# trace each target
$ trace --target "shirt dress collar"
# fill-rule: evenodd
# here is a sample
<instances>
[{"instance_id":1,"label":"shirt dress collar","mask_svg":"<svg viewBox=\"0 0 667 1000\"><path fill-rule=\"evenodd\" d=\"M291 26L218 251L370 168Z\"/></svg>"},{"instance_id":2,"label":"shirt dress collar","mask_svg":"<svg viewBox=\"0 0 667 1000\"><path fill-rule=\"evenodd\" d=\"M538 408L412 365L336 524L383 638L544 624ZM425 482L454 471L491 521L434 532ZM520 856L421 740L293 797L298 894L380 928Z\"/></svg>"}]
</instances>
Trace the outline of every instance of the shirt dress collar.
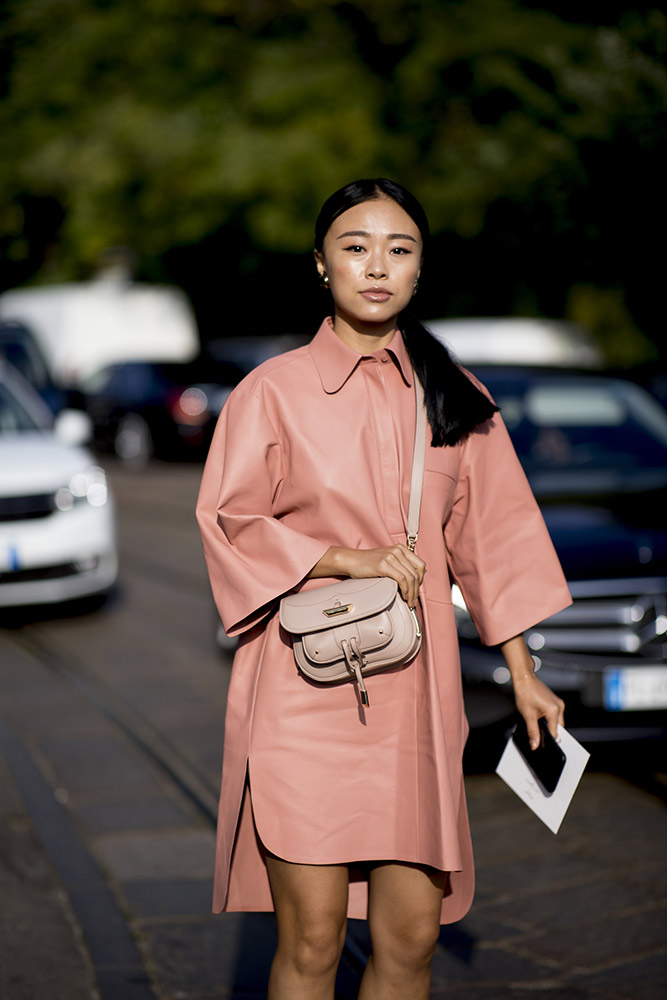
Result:
<instances>
[{"instance_id":1,"label":"shirt dress collar","mask_svg":"<svg viewBox=\"0 0 667 1000\"><path fill-rule=\"evenodd\" d=\"M381 361L383 357L388 357L394 362L407 386L412 388L412 365L401 334L398 330L389 346L385 349L361 355L346 344L334 333L332 317L326 317L310 345L310 350L322 382L324 390L329 394L337 392L347 380L363 358L375 358Z\"/></svg>"}]
</instances>

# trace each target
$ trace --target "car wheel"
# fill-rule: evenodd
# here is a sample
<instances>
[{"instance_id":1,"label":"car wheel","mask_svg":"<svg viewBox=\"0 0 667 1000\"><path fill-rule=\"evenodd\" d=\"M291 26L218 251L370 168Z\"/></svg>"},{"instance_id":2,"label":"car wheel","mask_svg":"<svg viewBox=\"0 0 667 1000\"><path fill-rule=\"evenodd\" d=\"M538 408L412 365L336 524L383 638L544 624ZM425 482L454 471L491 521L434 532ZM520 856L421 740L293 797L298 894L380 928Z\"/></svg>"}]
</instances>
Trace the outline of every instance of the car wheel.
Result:
<instances>
[{"instance_id":1,"label":"car wheel","mask_svg":"<svg viewBox=\"0 0 667 1000\"><path fill-rule=\"evenodd\" d=\"M114 452L124 463L135 468L141 468L145 466L153 455L154 448L151 431L146 421L140 415L129 413L120 419L114 440Z\"/></svg>"}]
</instances>

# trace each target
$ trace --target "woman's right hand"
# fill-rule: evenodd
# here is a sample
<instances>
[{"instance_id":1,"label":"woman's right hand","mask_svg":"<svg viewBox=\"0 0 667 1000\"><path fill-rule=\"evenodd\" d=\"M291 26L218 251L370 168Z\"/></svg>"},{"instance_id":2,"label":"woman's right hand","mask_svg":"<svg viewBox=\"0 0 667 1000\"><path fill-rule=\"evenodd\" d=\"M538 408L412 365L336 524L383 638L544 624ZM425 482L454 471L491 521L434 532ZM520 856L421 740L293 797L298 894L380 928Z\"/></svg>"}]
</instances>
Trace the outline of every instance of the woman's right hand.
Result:
<instances>
[{"instance_id":1,"label":"woman's right hand","mask_svg":"<svg viewBox=\"0 0 667 1000\"><path fill-rule=\"evenodd\" d=\"M419 588L422 582L426 568L425 562L402 543L373 549L354 549L332 546L312 569L309 577L347 576L356 579L387 577L396 581L402 595L409 607L415 608L417 602Z\"/></svg>"}]
</instances>

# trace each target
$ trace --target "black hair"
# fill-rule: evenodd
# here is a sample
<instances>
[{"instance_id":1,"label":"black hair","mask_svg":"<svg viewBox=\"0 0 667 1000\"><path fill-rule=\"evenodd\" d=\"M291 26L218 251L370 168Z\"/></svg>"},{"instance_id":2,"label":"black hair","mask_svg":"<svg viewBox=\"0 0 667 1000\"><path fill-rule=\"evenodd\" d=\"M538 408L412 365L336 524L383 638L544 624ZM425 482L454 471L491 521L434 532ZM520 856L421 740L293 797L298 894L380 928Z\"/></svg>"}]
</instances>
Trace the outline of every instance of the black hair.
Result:
<instances>
[{"instance_id":1,"label":"black hair","mask_svg":"<svg viewBox=\"0 0 667 1000\"><path fill-rule=\"evenodd\" d=\"M477 426L490 418L498 409L486 395L481 391L453 359L448 350L408 309L399 315L399 325L407 350L419 379L423 387L433 446L454 445ZM425 250L430 237L429 224L423 208L417 198L403 186L394 181L380 178L354 181L335 192L324 203L316 221L315 230L315 249L321 252L325 236L334 220L344 212L358 204L384 197L392 199L407 213L419 229Z\"/></svg>"}]
</instances>

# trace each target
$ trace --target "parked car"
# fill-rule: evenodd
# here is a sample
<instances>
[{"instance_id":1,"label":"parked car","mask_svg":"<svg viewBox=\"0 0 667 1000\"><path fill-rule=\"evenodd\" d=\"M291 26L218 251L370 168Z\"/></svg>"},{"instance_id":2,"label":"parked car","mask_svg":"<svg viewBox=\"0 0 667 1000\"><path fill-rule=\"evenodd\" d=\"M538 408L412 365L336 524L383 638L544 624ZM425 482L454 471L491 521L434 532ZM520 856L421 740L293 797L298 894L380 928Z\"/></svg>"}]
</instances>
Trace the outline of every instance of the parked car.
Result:
<instances>
[{"instance_id":1,"label":"parked car","mask_svg":"<svg viewBox=\"0 0 667 1000\"><path fill-rule=\"evenodd\" d=\"M237 366L245 375L263 362L288 351L304 346L310 341L311 337L299 334L282 334L271 336L254 335L228 337L209 340L206 345L206 355L215 361L231 363Z\"/></svg>"},{"instance_id":2,"label":"parked car","mask_svg":"<svg viewBox=\"0 0 667 1000\"><path fill-rule=\"evenodd\" d=\"M667 372L654 373L645 386L659 401L663 407L667 408Z\"/></svg>"},{"instance_id":3,"label":"parked car","mask_svg":"<svg viewBox=\"0 0 667 1000\"><path fill-rule=\"evenodd\" d=\"M0 606L35 605L65 601L108 591L117 579L117 561L114 506L104 471L97 465L91 452L80 443L88 430L85 415L79 412L64 410L55 418L29 384L9 365L0 360Z\"/></svg>"},{"instance_id":4,"label":"parked car","mask_svg":"<svg viewBox=\"0 0 667 1000\"><path fill-rule=\"evenodd\" d=\"M184 293L178 288L132 282L126 270L111 267L89 282L12 289L0 294L0 318L21 321L32 330L43 351L56 384L68 388L80 388L82 382L105 366L121 361L148 358L168 362L185 362L195 357L200 348L198 330L191 307Z\"/></svg>"},{"instance_id":5,"label":"parked car","mask_svg":"<svg viewBox=\"0 0 667 1000\"><path fill-rule=\"evenodd\" d=\"M576 324L560 320L523 317L480 317L482 318L437 319L426 322L430 331L447 345L462 364L470 366L493 364L514 365L534 365L564 368L598 369L603 367L603 357L590 331Z\"/></svg>"},{"instance_id":6,"label":"parked car","mask_svg":"<svg viewBox=\"0 0 667 1000\"><path fill-rule=\"evenodd\" d=\"M499 367L474 369L495 398L542 510L565 572L574 601L573 605L527 631L526 638L541 678L565 698L567 727L586 740L656 736L667 731L667 413L648 393L632 382L600 375ZM482 647L458 588L454 588L453 596L462 650L462 668L467 682L498 691L508 686L509 674L498 651Z\"/></svg>"},{"instance_id":7,"label":"parked car","mask_svg":"<svg viewBox=\"0 0 667 1000\"><path fill-rule=\"evenodd\" d=\"M37 340L33 333L25 324L15 320L0 320L0 357L12 365L36 390L54 414L72 405L72 394L55 384L51 376L45 357Z\"/></svg>"},{"instance_id":8,"label":"parked car","mask_svg":"<svg viewBox=\"0 0 667 1000\"><path fill-rule=\"evenodd\" d=\"M163 458L203 457L209 445L217 417L231 389L242 377L243 371L232 362L221 362L201 357L195 362L184 364L138 361L118 363L103 369L83 384L87 411L93 420L96 445L101 449L114 451L123 461L135 466L144 465L153 455Z\"/></svg>"}]
</instances>

